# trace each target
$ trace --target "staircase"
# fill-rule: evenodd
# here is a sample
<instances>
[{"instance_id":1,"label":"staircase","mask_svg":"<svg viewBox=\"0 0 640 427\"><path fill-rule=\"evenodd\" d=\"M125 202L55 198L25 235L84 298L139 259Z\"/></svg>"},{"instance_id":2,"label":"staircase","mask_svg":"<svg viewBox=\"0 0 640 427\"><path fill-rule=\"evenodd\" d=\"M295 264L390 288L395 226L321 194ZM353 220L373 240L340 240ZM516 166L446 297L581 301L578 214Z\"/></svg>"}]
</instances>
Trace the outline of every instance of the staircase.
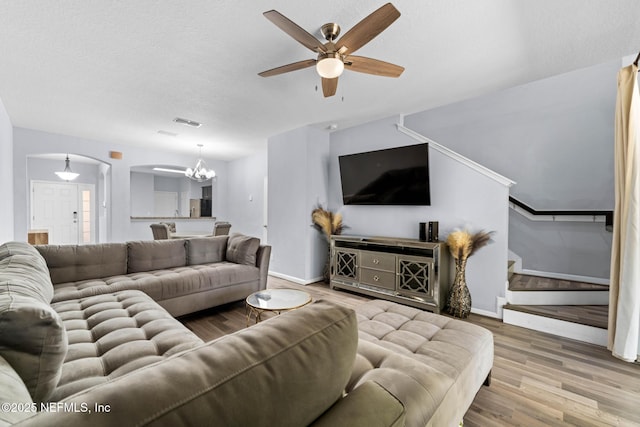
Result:
<instances>
[{"instance_id":1,"label":"staircase","mask_svg":"<svg viewBox=\"0 0 640 427\"><path fill-rule=\"evenodd\" d=\"M503 308L503 322L556 335L604 346L607 344L608 286L602 285L518 274L513 274L511 263L509 267L509 288L506 294L507 303Z\"/></svg>"}]
</instances>

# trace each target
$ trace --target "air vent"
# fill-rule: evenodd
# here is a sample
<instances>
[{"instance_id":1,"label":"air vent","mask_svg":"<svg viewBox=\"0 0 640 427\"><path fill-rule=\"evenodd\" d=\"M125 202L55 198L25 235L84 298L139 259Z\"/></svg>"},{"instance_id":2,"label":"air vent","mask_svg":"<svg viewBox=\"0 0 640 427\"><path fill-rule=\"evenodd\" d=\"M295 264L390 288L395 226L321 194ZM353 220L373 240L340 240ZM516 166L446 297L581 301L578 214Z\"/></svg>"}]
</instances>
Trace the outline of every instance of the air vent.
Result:
<instances>
[{"instance_id":1,"label":"air vent","mask_svg":"<svg viewBox=\"0 0 640 427\"><path fill-rule=\"evenodd\" d=\"M202 126L202 124L198 122L191 120L186 119L177 117L179 118L177 118L173 119L174 122L188 126L197 128L201 126Z\"/></svg>"},{"instance_id":2,"label":"air vent","mask_svg":"<svg viewBox=\"0 0 640 427\"><path fill-rule=\"evenodd\" d=\"M173 137L177 137L178 135L179 134L163 130L158 130L157 133L163 135Z\"/></svg>"}]
</instances>

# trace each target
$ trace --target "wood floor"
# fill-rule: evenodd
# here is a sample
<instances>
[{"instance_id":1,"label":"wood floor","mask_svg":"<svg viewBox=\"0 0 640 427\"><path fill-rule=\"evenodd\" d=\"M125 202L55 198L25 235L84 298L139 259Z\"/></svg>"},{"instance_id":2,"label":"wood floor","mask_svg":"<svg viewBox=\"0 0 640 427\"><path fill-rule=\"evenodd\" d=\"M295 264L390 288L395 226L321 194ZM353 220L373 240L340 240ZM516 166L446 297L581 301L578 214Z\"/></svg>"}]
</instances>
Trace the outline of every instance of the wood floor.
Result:
<instances>
[{"instance_id":1,"label":"wood floor","mask_svg":"<svg viewBox=\"0 0 640 427\"><path fill-rule=\"evenodd\" d=\"M494 333L495 355L491 386L481 388L464 419L464 426L595 426L640 426L640 365L627 363L614 358L605 348L505 324L499 320L472 314L466 321L486 327ZM246 327L245 303L239 302L180 318L182 322L204 340L210 340ZM311 294L314 299L324 299L351 307L357 306L369 298L342 291L333 291L323 284L314 284L303 287L277 278L269 277L268 287L302 288Z\"/></svg>"}]
</instances>

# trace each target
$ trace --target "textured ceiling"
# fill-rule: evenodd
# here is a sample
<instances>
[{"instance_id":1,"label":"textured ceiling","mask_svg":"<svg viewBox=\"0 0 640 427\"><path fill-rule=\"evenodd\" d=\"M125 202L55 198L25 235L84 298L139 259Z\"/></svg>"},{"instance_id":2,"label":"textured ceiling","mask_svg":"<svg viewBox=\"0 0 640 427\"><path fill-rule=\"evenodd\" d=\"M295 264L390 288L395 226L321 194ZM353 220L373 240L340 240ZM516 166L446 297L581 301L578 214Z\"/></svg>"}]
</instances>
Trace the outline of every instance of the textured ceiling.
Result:
<instances>
[{"instance_id":1,"label":"textured ceiling","mask_svg":"<svg viewBox=\"0 0 640 427\"><path fill-rule=\"evenodd\" d=\"M640 3L636 0L398 0L393 3L403 16L357 53L404 66L406 70L399 80L347 72L340 78L337 96L325 99L316 88L320 80L313 68L268 78L258 77L257 72L315 56L262 16L262 12L274 8L320 39L320 25L336 21L345 31L382 5L383 1L355 0L294 1L202 0L70 1L0 0L0 96L15 126L98 140L193 153L200 142L205 156L232 160L264 147L269 136L306 125L345 127L394 114L407 114L622 57L640 50ZM196 130L171 122L177 116L204 123ZM178 136L158 134L159 129Z\"/></svg>"}]
</instances>

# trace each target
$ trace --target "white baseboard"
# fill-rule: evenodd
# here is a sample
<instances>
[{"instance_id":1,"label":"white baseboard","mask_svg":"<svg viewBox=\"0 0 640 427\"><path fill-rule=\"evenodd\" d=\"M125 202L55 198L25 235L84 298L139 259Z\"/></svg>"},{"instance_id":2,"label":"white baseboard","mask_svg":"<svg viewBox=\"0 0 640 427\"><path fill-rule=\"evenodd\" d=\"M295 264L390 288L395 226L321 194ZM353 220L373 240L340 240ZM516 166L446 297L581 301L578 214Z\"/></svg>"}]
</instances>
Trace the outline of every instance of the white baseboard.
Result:
<instances>
[{"instance_id":1,"label":"white baseboard","mask_svg":"<svg viewBox=\"0 0 640 427\"><path fill-rule=\"evenodd\" d=\"M608 336L608 330L561 320L522 312L505 308L503 316L503 323L509 324L568 338L603 346L607 346Z\"/></svg>"},{"instance_id":2,"label":"white baseboard","mask_svg":"<svg viewBox=\"0 0 640 427\"><path fill-rule=\"evenodd\" d=\"M471 309L471 313L472 313L488 317L499 319L501 319L501 318L498 313L497 313L487 310L480 309L472 307Z\"/></svg>"},{"instance_id":3,"label":"white baseboard","mask_svg":"<svg viewBox=\"0 0 640 427\"><path fill-rule=\"evenodd\" d=\"M588 276L583 276L570 274L550 272L526 269L522 269L521 274L528 275L551 278L555 279L566 280L605 285L609 286L609 278L600 278Z\"/></svg>"},{"instance_id":4,"label":"white baseboard","mask_svg":"<svg viewBox=\"0 0 640 427\"><path fill-rule=\"evenodd\" d=\"M269 271L268 274L275 277L293 282L297 284L303 285L307 285L313 283L324 280L322 276L314 278L308 280L302 279L292 276L287 275L285 274L272 271Z\"/></svg>"}]
</instances>

